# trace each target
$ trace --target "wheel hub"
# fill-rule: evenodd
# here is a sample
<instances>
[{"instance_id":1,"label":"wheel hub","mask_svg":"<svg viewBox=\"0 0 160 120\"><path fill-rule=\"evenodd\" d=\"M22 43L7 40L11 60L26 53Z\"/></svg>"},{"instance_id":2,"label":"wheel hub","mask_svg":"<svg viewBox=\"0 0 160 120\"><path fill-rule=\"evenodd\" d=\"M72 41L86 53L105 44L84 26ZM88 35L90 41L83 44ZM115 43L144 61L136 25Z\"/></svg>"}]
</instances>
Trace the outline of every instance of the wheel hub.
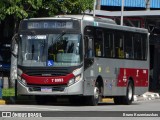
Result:
<instances>
[{"instance_id":1,"label":"wheel hub","mask_svg":"<svg viewBox=\"0 0 160 120\"><path fill-rule=\"evenodd\" d=\"M94 90L94 98L97 99L98 99L99 95L99 91L98 87L95 87Z\"/></svg>"}]
</instances>

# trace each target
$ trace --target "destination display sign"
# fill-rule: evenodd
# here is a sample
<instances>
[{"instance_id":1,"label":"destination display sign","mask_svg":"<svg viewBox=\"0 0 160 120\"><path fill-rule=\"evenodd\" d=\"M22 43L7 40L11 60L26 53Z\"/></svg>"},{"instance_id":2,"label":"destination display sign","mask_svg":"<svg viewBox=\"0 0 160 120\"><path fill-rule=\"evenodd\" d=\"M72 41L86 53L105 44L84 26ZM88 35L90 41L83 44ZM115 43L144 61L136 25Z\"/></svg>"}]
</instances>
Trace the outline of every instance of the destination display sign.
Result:
<instances>
[{"instance_id":1,"label":"destination display sign","mask_svg":"<svg viewBox=\"0 0 160 120\"><path fill-rule=\"evenodd\" d=\"M72 29L73 27L73 22L69 21L35 21L37 22L32 21L27 23L27 28L30 29Z\"/></svg>"}]
</instances>

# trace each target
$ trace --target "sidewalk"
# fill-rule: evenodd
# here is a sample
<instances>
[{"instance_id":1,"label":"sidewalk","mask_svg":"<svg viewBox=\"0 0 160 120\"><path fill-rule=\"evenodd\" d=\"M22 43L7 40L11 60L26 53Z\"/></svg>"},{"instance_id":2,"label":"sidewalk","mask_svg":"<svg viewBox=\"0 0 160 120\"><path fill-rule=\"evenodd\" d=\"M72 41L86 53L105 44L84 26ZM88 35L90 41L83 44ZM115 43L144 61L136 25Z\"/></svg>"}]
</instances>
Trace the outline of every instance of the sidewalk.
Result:
<instances>
[{"instance_id":1,"label":"sidewalk","mask_svg":"<svg viewBox=\"0 0 160 120\"><path fill-rule=\"evenodd\" d=\"M4 100L0 99L0 105L5 105L6 103L6 101Z\"/></svg>"},{"instance_id":2,"label":"sidewalk","mask_svg":"<svg viewBox=\"0 0 160 120\"><path fill-rule=\"evenodd\" d=\"M134 95L134 101L136 101L149 100L160 99L160 97L159 93L151 92L147 92L142 95L138 96L139 95Z\"/></svg>"},{"instance_id":3,"label":"sidewalk","mask_svg":"<svg viewBox=\"0 0 160 120\"><path fill-rule=\"evenodd\" d=\"M160 99L160 97L159 93L151 92L147 92L142 95L134 95L134 101L142 101L149 100ZM113 102L113 98L105 98L101 101L104 102Z\"/></svg>"}]
</instances>

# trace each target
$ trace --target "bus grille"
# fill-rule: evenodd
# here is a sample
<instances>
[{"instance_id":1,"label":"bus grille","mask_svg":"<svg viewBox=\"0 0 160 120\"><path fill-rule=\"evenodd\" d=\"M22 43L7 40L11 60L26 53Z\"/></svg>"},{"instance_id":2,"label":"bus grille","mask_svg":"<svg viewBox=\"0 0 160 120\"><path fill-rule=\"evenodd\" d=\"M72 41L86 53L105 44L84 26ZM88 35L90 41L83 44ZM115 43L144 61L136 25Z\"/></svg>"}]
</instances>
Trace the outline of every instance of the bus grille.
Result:
<instances>
[{"instance_id":1,"label":"bus grille","mask_svg":"<svg viewBox=\"0 0 160 120\"><path fill-rule=\"evenodd\" d=\"M57 92L55 91L59 92L57 91L62 92L63 92L65 88L64 86L53 86L55 87L51 87L53 93L54 91ZM42 87L29 87L29 91L32 92L41 92L41 89ZM44 87L43 85L43 89L44 88L47 86Z\"/></svg>"},{"instance_id":2,"label":"bus grille","mask_svg":"<svg viewBox=\"0 0 160 120\"><path fill-rule=\"evenodd\" d=\"M26 70L25 73L26 74L30 76L65 76L70 73L69 72L67 69L41 69L43 70L39 69L33 69L31 70Z\"/></svg>"}]
</instances>

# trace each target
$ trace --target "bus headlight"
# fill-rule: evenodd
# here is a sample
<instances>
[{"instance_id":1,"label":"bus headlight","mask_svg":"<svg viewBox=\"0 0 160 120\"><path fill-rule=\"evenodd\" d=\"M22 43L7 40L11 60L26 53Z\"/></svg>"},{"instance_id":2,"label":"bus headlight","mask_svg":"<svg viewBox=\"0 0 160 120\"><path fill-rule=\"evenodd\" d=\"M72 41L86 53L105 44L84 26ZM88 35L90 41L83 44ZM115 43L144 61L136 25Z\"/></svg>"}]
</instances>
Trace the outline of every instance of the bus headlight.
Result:
<instances>
[{"instance_id":1,"label":"bus headlight","mask_svg":"<svg viewBox=\"0 0 160 120\"><path fill-rule=\"evenodd\" d=\"M22 70L18 68L17 71L17 73L20 77L22 75L23 71Z\"/></svg>"},{"instance_id":2,"label":"bus headlight","mask_svg":"<svg viewBox=\"0 0 160 120\"><path fill-rule=\"evenodd\" d=\"M21 80L24 85L26 86L27 85L26 80L23 79Z\"/></svg>"},{"instance_id":3,"label":"bus headlight","mask_svg":"<svg viewBox=\"0 0 160 120\"><path fill-rule=\"evenodd\" d=\"M22 77L18 75L17 79L18 77L18 81L19 79L21 83L26 86L27 85L26 80L22 78Z\"/></svg>"},{"instance_id":4,"label":"bus headlight","mask_svg":"<svg viewBox=\"0 0 160 120\"><path fill-rule=\"evenodd\" d=\"M21 76L18 75L17 79L20 80L21 80Z\"/></svg>"},{"instance_id":5,"label":"bus headlight","mask_svg":"<svg viewBox=\"0 0 160 120\"><path fill-rule=\"evenodd\" d=\"M68 85L69 86L77 82L81 79L81 74L77 76L76 77L69 80Z\"/></svg>"},{"instance_id":6,"label":"bus headlight","mask_svg":"<svg viewBox=\"0 0 160 120\"><path fill-rule=\"evenodd\" d=\"M69 86L73 84L74 84L75 81L73 77L70 81L69 79L68 86Z\"/></svg>"},{"instance_id":7,"label":"bus headlight","mask_svg":"<svg viewBox=\"0 0 160 120\"><path fill-rule=\"evenodd\" d=\"M80 80L81 76L82 75L79 75L75 77L75 82L78 82Z\"/></svg>"}]
</instances>

